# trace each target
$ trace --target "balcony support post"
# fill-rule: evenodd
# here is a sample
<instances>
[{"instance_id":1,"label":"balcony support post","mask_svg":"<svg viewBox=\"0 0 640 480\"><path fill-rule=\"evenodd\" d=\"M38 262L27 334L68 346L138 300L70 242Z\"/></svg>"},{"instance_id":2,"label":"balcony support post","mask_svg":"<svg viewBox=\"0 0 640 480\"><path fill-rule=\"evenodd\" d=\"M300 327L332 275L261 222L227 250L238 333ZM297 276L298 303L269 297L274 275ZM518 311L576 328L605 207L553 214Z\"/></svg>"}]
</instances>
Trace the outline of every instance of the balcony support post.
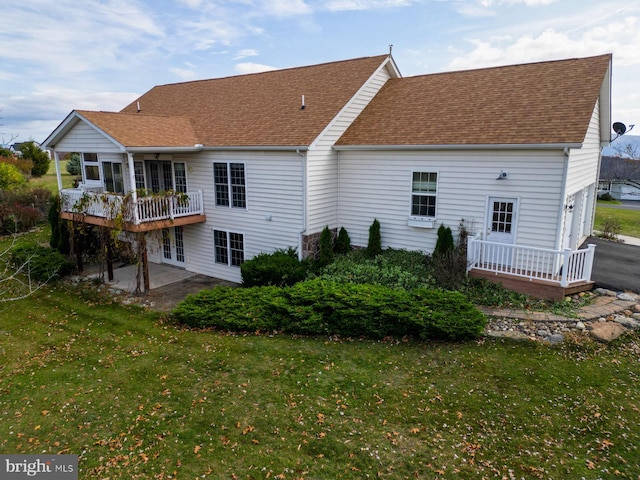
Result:
<instances>
[{"instance_id":1,"label":"balcony support post","mask_svg":"<svg viewBox=\"0 0 640 480\"><path fill-rule=\"evenodd\" d=\"M138 203L135 178L134 159L133 153L127 152L127 161L129 174L129 178L131 189L131 195L133 214L133 222L136 226L140 224L140 220L138 210Z\"/></svg>"}]
</instances>

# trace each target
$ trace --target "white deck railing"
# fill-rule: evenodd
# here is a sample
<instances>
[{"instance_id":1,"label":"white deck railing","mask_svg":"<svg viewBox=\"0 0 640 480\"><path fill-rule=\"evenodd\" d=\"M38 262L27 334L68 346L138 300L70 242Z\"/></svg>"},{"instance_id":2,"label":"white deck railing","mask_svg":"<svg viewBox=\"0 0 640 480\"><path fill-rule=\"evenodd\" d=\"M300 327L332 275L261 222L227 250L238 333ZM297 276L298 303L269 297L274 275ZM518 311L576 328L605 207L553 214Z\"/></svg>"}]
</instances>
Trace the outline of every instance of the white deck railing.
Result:
<instances>
[{"instance_id":1,"label":"white deck railing","mask_svg":"<svg viewBox=\"0 0 640 480\"><path fill-rule=\"evenodd\" d=\"M183 195L166 195L143 197L138 198L136 202L123 209L124 196L77 189L66 189L61 192L62 204L62 212L78 213L105 218L115 218L123 213L126 221L136 224L160 220L173 219L193 215L199 215L204 213L202 191L190 192Z\"/></svg>"},{"instance_id":2,"label":"white deck railing","mask_svg":"<svg viewBox=\"0 0 640 480\"><path fill-rule=\"evenodd\" d=\"M474 269L526 278L530 280L538 279L556 283L564 288L576 282L587 282L591 280L591 275L595 250L595 245L589 244L587 248L573 251L569 249L561 250L554 250L498 243L482 240L478 237L468 239L467 258L468 256L467 271Z\"/></svg>"}]
</instances>

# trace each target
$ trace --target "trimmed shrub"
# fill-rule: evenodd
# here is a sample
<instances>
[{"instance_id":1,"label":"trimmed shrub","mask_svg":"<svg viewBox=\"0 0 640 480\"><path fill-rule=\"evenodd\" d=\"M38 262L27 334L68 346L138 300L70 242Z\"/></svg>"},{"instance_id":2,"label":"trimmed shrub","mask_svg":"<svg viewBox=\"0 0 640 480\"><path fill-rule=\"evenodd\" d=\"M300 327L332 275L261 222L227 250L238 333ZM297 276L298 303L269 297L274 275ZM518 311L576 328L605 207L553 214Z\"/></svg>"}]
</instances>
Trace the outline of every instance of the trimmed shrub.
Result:
<instances>
[{"instance_id":1,"label":"trimmed shrub","mask_svg":"<svg viewBox=\"0 0 640 480\"><path fill-rule=\"evenodd\" d=\"M374 257L382 253L381 238L380 225L379 220L375 219L369 229L369 233L367 249L367 253L369 257Z\"/></svg>"},{"instance_id":2,"label":"trimmed shrub","mask_svg":"<svg viewBox=\"0 0 640 480\"><path fill-rule=\"evenodd\" d=\"M344 255L351 251L351 241L347 231L344 227L341 227L338 233L335 244L335 253Z\"/></svg>"},{"instance_id":3,"label":"trimmed shrub","mask_svg":"<svg viewBox=\"0 0 640 480\"><path fill-rule=\"evenodd\" d=\"M437 232L437 240L435 248L433 254L435 256L446 254L450 252L454 249L454 243L452 231L450 227L447 227L441 224Z\"/></svg>"},{"instance_id":4,"label":"trimmed shrub","mask_svg":"<svg viewBox=\"0 0 640 480\"><path fill-rule=\"evenodd\" d=\"M419 321L422 327L420 334L421 338L457 341L463 341L477 338L482 335L486 326L486 316L479 310L460 293L456 292L445 292L434 290L418 289L413 292L414 301L422 306L426 311L424 317Z\"/></svg>"},{"instance_id":5,"label":"trimmed shrub","mask_svg":"<svg viewBox=\"0 0 640 480\"><path fill-rule=\"evenodd\" d=\"M334 257L333 244L333 234L327 225L322 231L319 240L319 253L318 262L319 266L325 266L329 264L333 261Z\"/></svg>"},{"instance_id":6,"label":"trimmed shrub","mask_svg":"<svg viewBox=\"0 0 640 480\"><path fill-rule=\"evenodd\" d=\"M482 334L486 324L485 316L460 294L423 289L418 289L410 292L377 285L341 284L320 279L316 279L285 288L267 287L257 287L246 289L223 287L204 291L188 297L173 310L172 315L175 320L194 327L213 327L234 331L279 331L296 334L315 335L336 335L375 338L411 336L426 339L436 339L460 341L475 338Z\"/></svg>"},{"instance_id":7,"label":"trimmed shrub","mask_svg":"<svg viewBox=\"0 0 640 480\"><path fill-rule=\"evenodd\" d=\"M338 257L332 264L323 268L317 276L322 279L340 283L363 284L374 284L396 289L411 290L417 288L435 286L435 282L429 272L426 261L427 257L422 252L404 250L388 249L374 258L366 258L363 251L354 251L346 255Z\"/></svg>"},{"instance_id":8,"label":"trimmed shrub","mask_svg":"<svg viewBox=\"0 0 640 480\"><path fill-rule=\"evenodd\" d=\"M241 264L242 285L245 287L264 286L272 285L281 286L292 285L306 278L309 265L307 260L299 261L296 249L290 248L286 250L278 250L272 253L262 253Z\"/></svg>"},{"instance_id":9,"label":"trimmed shrub","mask_svg":"<svg viewBox=\"0 0 640 480\"><path fill-rule=\"evenodd\" d=\"M74 267L73 263L68 261L65 257L55 250L32 243L27 243L15 247L11 252L10 257L12 265L38 282L45 282L66 276L72 273Z\"/></svg>"}]
</instances>

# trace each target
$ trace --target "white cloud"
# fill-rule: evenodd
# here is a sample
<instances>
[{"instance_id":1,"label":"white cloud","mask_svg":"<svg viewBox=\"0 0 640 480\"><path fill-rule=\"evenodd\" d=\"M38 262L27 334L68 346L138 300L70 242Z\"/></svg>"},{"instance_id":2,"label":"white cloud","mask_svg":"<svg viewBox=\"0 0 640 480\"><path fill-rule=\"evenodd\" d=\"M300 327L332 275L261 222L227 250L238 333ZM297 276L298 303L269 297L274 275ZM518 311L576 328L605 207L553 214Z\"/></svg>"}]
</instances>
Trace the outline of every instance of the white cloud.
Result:
<instances>
[{"instance_id":1,"label":"white cloud","mask_svg":"<svg viewBox=\"0 0 640 480\"><path fill-rule=\"evenodd\" d=\"M233 57L235 61L236 60L245 58L250 57L258 56L260 54L254 49L242 49Z\"/></svg>"},{"instance_id":2,"label":"white cloud","mask_svg":"<svg viewBox=\"0 0 640 480\"><path fill-rule=\"evenodd\" d=\"M267 71L276 70L277 68L272 66L249 62L239 63L235 65L235 71L239 74L243 74L258 73Z\"/></svg>"},{"instance_id":3,"label":"white cloud","mask_svg":"<svg viewBox=\"0 0 640 480\"><path fill-rule=\"evenodd\" d=\"M343 11L366 10L370 10L386 8L403 7L411 6L414 2L413 0L330 0L324 7L326 10L334 12Z\"/></svg>"},{"instance_id":4,"label":"white cloud","mask_svg":"<svg viewBox=\"0 0 640 480\"><path fill-rule=\"evenodd\" d=\"M285 17L309 14L312 13L312 8L303 1L305 0L263 0L263 5L262 7L265 12L276 16Z\"/></svg>"}]
</instances>

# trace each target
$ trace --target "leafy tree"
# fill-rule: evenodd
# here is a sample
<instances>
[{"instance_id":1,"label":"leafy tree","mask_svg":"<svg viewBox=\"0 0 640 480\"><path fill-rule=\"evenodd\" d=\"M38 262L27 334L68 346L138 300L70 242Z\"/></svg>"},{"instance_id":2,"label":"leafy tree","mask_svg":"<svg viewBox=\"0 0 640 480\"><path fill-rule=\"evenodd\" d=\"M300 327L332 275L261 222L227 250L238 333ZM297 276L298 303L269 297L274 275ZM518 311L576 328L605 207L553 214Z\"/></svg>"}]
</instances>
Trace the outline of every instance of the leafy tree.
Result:
<instances>
[{"instance_id":1,"label":"leafy tree","mask_svg":"<svg viewBox=\"0 0 640 480\"><path fill-rule=\"evenodd\" d=\"M369 257L374 257L382 253L381 238L380 225L379 220L375 219L369 229L369 235L367 249L367 253Z\"/></svg>"},{"instance_id":2,"label":"leafy tree","mask_svg":"<svg viewBox=\"0 0 640 480\"><path fill-rule=\"evenodd\" d=\"M50 163L50 159L48 153L40 148L35 142L31 141L30 142L26 142L21 145L20 150L23 158L30 159L33 163L33 167L31 173L33 177L40 177L47 173Z\"/></svg>"},{"instance_id":3,"label":"leafy tree","mask_svg":"<svg viewBox=\"0 0 640 480\"><path fill-rule=\"evenodd\" d=\"M4 147L0 147L0 157L13 157L13 152L8 148Z\"/></svg>"}]
</instances>

